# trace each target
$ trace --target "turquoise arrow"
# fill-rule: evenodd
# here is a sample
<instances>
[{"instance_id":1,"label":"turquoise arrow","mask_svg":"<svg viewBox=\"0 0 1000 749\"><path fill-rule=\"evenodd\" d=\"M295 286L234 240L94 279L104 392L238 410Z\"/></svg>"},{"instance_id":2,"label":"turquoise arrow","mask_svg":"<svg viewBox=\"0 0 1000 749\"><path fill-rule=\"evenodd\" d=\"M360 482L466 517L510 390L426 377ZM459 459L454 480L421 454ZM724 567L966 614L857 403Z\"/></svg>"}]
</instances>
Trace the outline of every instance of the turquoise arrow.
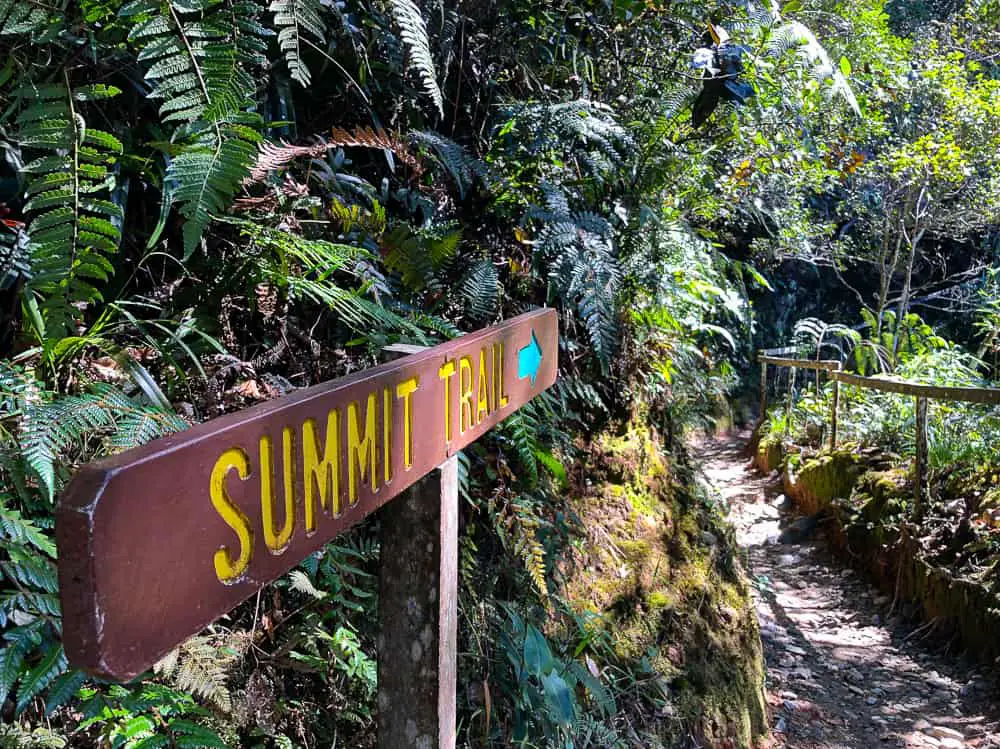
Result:
<instances>
[{"instance_id":1,"label":"turquoise arrow","mask_svg":"<svg viewBox=\"0 0 1000 749\"><path fill-rule=\"evenodd\" d=\"M536 380L541 363L542 357L542 351L533 330L532 329L531 341L529 345L519 350L518 359L518 375L519 379L530 377L533 386Z\"/></svg>"}]
</instances>

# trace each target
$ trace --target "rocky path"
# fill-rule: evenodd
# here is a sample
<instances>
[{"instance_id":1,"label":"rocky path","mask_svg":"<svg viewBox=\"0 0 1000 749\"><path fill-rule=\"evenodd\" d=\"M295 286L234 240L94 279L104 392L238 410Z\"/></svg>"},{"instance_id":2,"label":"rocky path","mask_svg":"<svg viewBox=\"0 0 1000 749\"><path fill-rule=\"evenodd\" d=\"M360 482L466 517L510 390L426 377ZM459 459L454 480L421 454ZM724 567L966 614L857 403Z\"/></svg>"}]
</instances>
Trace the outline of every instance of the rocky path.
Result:
<instances>
[{"instance_id":1,"label":"rocky path","mask_svg":"<svg viewBox=\"0 0 1000 749\"><path fill-rule=\"evenodd\" d=\"M891 603L826 551L820 534L800 544L779 543L781 531L793 519L781 512L781 482L752 472L741 452L748 436L743 434L698 446L706 476L730 506L730 517L756 583L755 597L768 665L768 694L773 713L771 746L793 749L862 749L887 747L998 748L1000 744L996 679L948 655L935 650L919 628L889 614Z\"/></svg>"}]
</instances>

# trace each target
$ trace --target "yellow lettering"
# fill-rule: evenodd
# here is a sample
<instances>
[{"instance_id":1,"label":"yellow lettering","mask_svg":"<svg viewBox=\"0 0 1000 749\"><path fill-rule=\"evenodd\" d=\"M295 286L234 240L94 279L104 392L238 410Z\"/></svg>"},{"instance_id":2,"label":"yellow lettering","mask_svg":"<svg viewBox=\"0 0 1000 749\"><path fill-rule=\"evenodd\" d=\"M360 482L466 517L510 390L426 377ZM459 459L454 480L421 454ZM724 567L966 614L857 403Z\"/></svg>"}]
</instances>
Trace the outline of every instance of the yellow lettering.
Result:
<instances>
[{"instance_id":1,"label":"yellow lettering","mask_svg":"<svg viewBox=\"0 0 1000 749\"><path fill-rule=\"evenodd\" d=\"M496 374L496 390L498 403L497 408L501 409L507 406L509 401L508 395L504 391L504 361L503 342L495 344Z\"/></svg>"},{"instance_id":2,"label":"yellow lettering","mask_svg":"<svg viewBox=\"0 0 1000 749\"><path fill-rule=\"evenodd\" d=\"M476 424L482 423L484 417L489 415L489 409L488 394L489 386L487 374L486 357L486 349L480 349L478 377L476 392L477 397L476 418Z\"/></svg>"},{"instance_id":3,"label":"yellow lettering","mask_svg":"<svg viewBox=\"0 0 1000 749\"><path fill-rule=\"evenodd\" d=\"M404 437L404 467L408 470L413 466L413 420L412 395L418 388L418 378L413 377L396 385L396 398L403 398L404 417L403 421Z\"/></svg>"},{"instance_id":4,"label":"yellow lettering","mask_svg":"<svg viewBox=\"0 0 1000 749\"><path fill-rule=\"evenodd\" d=\"M460 404L460 432L463 433L472 426L473 408L472 362L470 357L466 356L461 356L459 363L460 394L459 398Z\"/></svg>"},{"instance_id":5,"label":"yellow lettering","mask_svg":"<svg viewBox=\"0 0 1000 749\"><path fill-rule=\"evenodd\" d=\"M239 580L248 567L252 557L253 535L248 517L232 502L226 487L226 479L230 470L235 468L241 481L249 477L249 462L246 454L241 448L231 448L221 455L213 468L210 479L210 495L212 504L221 517L236 534L240 545L239 557L235 558L229 547L223 546L214 553L214 566L218 579L225 584L234 584Z\"/></svg>"},{"instance_id":6,"label":"yellow lettering","mask_svg":"<svg viewBox=\"0 0 1000 749\"><path fill-rule=\"evenodd\" d=\"M446 360L444 364L440 367L438 373L439 377L444 383L444 411L445 433L446 441L451 441L452 437L452 429L450 387L450 378L456 373L456 366L454 360Z\"/></svg>"},{"instance_id":7,"label":"yellow lettering","mask_svg":"<svg viewBox=\"0 0 1000 749\"><path fill-rule=\"evenodd\" d=\"M383 457L384 483L387 484L391 482L392 478L392 429L393 425L391 392L390 388L383 388Z\"/></svg>"},{"instance_id":8,"label":"yellow lettering","mask_svg":"<svg viewBox=\"0 0 1000 749\"><path fill-rule=\"evenodd\" d=\"M488 389L488 407L489 413L493 413L497 409L496 400L496 345L490 346L490 377L489 379L490 385Z\"/></svg>"},{"instance_id":9,"label":"yellow lettering","mask_svg":"<svg viewBox=\"0 0 1000 749\"><path fill-rule=\"evenodd\" d=\"M320 505L326 513L336 516L341 513L340 498L340 411L333 408L328 412L323 458L319 459L319 440L316 420L308 419L303 423L302 435L305 520L306 534L312 534L317 530L316 509L316 496L318 495Z\"/></svg>"},{"instance_id":10,"label":"yellow lettering","mask_svg":"<svg viewBox=\"0 0 1000 749\"><path fill-rule=\"evenodd\" d=\"M360 404L356 401L348 405L348 434L347 447L349 504L353 506L359 501L359 485L369 476L371 491L378 491L378 482L376 471L377 465L375 420L376 416L376 396L373 392L367 396L364 436L360 436L359 419Z\"/></svg>"},{"instance_id":11,"label":"yellow lettering","mask_svg":"<svg viewBox=\"0 0 1000 749\"><path fill-rule=\"evenodd\" d=\"M284 523L280 531L275 531L274 523L275 505L275 495L273 483L273 447L271 437L266 435L260 438L259 443L262 522L265 542L272 554L281 554L288 545L294 530L295 515L293 444L292 430L286 427L282 431L283 454L284 502L285 514Z\"/></svg>"}]
</instances>

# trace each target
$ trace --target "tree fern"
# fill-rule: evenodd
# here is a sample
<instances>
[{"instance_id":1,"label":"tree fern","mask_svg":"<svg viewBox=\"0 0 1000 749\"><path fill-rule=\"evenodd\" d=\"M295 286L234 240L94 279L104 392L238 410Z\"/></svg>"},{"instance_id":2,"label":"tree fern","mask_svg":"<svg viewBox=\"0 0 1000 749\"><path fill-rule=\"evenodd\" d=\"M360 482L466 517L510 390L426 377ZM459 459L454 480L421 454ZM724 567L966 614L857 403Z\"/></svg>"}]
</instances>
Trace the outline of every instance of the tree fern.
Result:
<instances>
[{"instance_id":1,"label":"tree fern","mask_svg":"<svg viewBox=\"0 0 1000 749\"><path fill-rule=\"evenodd\" d=\"M165 182L165 203L179 202L181 214L187 219L184 229L185 255L191 255L213 215L226 209L256 158L261 118L253 112L256 86L250 70L265 64L266 31L258 22L263 10L254 0L135 0L121 9L120 16L136 19L129 33L129 41L141 47L138 60L146 65L146 79L153 87L150 98L162 100L159 110L162 121L178 125L173 135L176 154L169 162Z\"/></svg>"},{"instance_id":2,"label":"tree fern","mask_svg":"<svg viewBox=\"0 0 1000 749\"><path fill-rule=\"evenodd\" d=\"M426 24L419 8L413 0L391 0L393 16L400 29L401 37L409 52L409 63L421 79L425 91L431 98L439 114L443 116L444 112L443 96L436 79L436 73Z\"/></svg>"},{"instance_id":3,"label":"tree fern","mask_svg":"<svg viewBox=\"0 0 1000 749\"><path fill-rule=\"evenodd\" d=\"M268 8L274 15L274 23L278 30L278 43L284 55L292 78L305 87L309 87L311 80L311 73L302 58L302 47L308 44L307 37L311 37L319 43L324 42L326 29L322 18L319 0L274 0Z\"/></svg>"},{"instance_id":4,"label":"tree fern","mask_svg":"<svg viewBox=\"0 0 1000 749\"><path fill-rule=\"evenodd\" d=\"M117 252L121 237L122 208L107 199L114 178L112 171L122 150L121 142L109 133L90 127L84 118L82 108L85 103L110 98L120 92L115 88L101 85L83 86L73 89L59 85L28 85L18 90L21 101L30 101L18 115L18 140L22 149L44 154L24 165L26 202L24 210L30 219L27 230L31 277L28 287L42 296L41 312L48 335L60 336L73 332L74 305L95 303L103 298L96 284L106 281L114 271L108 256Z\"/></svg>"}]
</instances>

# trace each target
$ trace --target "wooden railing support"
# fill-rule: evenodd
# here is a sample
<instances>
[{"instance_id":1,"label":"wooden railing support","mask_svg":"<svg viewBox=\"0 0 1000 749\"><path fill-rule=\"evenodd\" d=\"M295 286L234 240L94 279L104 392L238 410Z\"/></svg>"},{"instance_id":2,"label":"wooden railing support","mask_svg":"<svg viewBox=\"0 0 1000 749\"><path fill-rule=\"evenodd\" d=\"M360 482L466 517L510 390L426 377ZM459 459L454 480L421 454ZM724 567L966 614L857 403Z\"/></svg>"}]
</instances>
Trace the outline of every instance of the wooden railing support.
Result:
<instances>
[{"instance_id":1,"label":"wooden railing support","mask_svg":"<svg viewBox=\"0 0 1000 749\"><path fill-rule=\"evenodd\" d=\"M928 468L928 452L927 417L928 399L924 397L915 397L916 411L916 440L915 493L914 518L920 518L923 512L923 497Z\"/></svg>"},{"instance_id":2,"label":"wooden railing support","mask_svg":"<svg viewBox=\"0 0 1000 749\"><path fill-rule=\"evenodd\" d=\"M840 396L840 382L834 378L833 383L833 392L831 412L831 422L830 445L831 450L836 448L838 432L838 416Z\"/></svg>"},{"instance_id":3,"label":"wooden railing support","mask_svg":"<svg viewBox=\"0 0 1000 749\"><path fill-rule=\"evenodd\" d=\"M787 399L785 421L785 437L788 437L790 434L792 407L794 396L794 390L797 370L794 368L790 368L788 394Z\"/></svg>"},{"instance_id":4,"label":"wooden railing support","mask_svg":"<svg viewBox=\"0 0 1000 749\"><path fill-rule=\"evenodd\" d=\"M766 362L762 361L761 364L760 401L760 422L762 425L767 416L767 380L768 366Z\"/></svg>"}]
</instances>

